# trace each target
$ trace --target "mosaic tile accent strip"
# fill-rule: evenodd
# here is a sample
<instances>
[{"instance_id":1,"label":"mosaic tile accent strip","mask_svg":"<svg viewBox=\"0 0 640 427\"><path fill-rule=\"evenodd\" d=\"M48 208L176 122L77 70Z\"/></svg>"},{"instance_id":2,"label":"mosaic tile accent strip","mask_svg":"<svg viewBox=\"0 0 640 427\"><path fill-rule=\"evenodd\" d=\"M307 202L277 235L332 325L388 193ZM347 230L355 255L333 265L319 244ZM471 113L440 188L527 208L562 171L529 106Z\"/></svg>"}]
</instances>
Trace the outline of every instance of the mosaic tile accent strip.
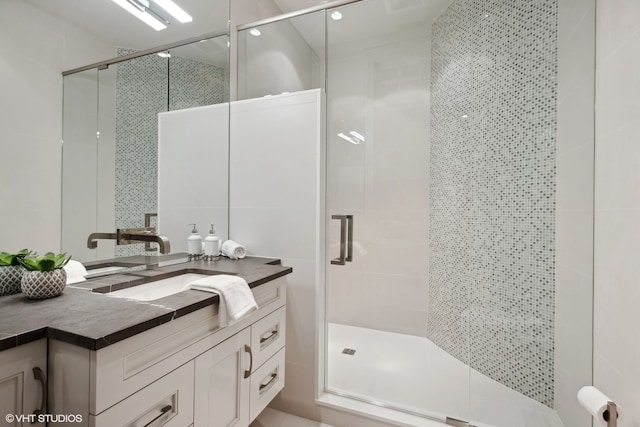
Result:
<instances>
[{"instance_id":1,"label":"mosaic tile accent strip","mask_svg":"<svg viewBox=\"0 0 640 427\"><path fill-rule=\"evenodd\" d=\"M225 101L228 90L225 81L225 68L179 57L172 57L169 61L154 54L141 57L117 64L116 97L115 212L115 228L143 227L144 223L144 213L157 212L158 152L158 113L166 111L215 104ZM115 256L144 255L144 244L116 246ZM118 56L122 56L135 51L128 49L119 49ZM185 235L189 232L185 227Z\"/></svg>"},{"instance_id":2,"label":"mosaic tile accent strip","mask_svg":"<svg viewBox=\"0 0 640 427\"><path fill-rule=\"evenodd\" d=\"M430 253L428 338L455 357L487 376L552 408L554 391L555 199L556 188L555 147L556 141L557 1L501 0L457 0L433 23L431 103L430 211Z\"/></svg>"}]
</instances>

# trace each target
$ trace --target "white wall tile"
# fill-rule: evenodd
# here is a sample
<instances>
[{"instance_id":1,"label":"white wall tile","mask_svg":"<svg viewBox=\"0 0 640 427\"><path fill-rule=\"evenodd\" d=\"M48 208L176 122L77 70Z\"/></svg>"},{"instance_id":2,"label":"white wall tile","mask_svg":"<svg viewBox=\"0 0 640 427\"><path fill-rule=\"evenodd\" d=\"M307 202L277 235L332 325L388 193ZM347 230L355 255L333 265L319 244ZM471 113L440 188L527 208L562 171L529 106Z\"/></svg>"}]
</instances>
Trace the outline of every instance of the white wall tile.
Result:
<instances>
[{"instance_id":1,"label":"white wall tile","mask_svg":"<svg viewBox=\"0 0 640 427\"><path fill-rule=\"evenodd\" d=\"M640 425L640 336L639 330L640 316L638 309L640 302L640 265L637 260L640 253L640 197L638 193L640 148L636 141L640 130L637 118L640 108L636 98L640 90L640 59L637 54L637 47L640 42L640 7L635 0L620 0L609 2L599 1L597 15L597 51L596 98L597 102L596 133L595 251L594 364L594 385L619 404L625 413L625 420L617 425L624 427Z\"/></svg>"}]
</instances>

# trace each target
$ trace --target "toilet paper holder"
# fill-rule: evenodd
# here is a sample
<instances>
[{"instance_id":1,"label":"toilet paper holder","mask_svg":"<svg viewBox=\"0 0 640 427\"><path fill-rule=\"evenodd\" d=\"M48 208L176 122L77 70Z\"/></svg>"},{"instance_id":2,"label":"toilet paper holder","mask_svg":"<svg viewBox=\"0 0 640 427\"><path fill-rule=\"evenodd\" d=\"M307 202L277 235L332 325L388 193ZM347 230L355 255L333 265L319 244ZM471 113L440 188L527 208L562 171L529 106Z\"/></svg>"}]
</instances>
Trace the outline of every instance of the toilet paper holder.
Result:
<instances>
[{"instance_id":1,"label":"toilet paper holder","mask_svg":"<svg viewBox=\"0 0 640 427\"><path fill-rule=\"evenodd\" d=\"M617 407L615 403L611 401L608 401L607 406L607 410L604 411L603 417L607 423L607 427L617 427L617 422L618 414Z\"/></svg>"}]
</instances>

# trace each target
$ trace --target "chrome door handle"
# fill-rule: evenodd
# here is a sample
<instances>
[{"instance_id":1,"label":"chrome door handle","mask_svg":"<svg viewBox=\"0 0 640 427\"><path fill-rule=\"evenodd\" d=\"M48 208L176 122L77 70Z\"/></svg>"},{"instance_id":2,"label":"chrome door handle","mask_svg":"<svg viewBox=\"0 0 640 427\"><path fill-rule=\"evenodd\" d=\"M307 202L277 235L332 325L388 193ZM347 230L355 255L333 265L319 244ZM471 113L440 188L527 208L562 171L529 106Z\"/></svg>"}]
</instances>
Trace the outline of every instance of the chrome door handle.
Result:
<instances>
[{"instance_id":1,"label":"chrome door handle","mask_svg":"<svg viewBox=\"0 0 640 427\"><path fill-rule=\"evenodd\" d=\"M35 415L40 415L46 413L47 397L47 391L48 387L46 375L44 373L39 367L34 367L32 370L35 379L40 382L42 391L42 397L41 404L39 409L35 409L33 413ZM35 423L35 420L30 423Z\"/></svg>"},{"instance_id":2,"label":"chrome door handle","mask_svg":"<svg viewBox=\"0 0 640 427\"><path fill-rule=\"evenodd\" d=\"M266 388L270 386L278 377L277 373L272 373L268 382L264 384L260 384L259 389L259 391L261 391Z\"/></svg>"},{"instance_id":3,"label":"chrome door handle","mask_svg":"<svg viewBox=\"0 0 640 427\"><path fill-rule=\"evenodd\" d=\"M270 334L268 336L260 338L260 344L262 344L267 341L277 336L279 331L278 331L277 327L276 329L272 330Z\"/></svg>"},{"instance_id":4,"label":"chrome door handle","mask_svg":"<svg viewBox=\"0 0 640 427\"><path fill-rule=\"evenodd\" d=\"M332 219L336 219L340 220L340 257L331 260L331 264L338 265L344 265L348 262L352 262L353 256L352 257L353 247L353 215L332 215Z\"/></svg>"},{"instance_id":5,"label":"chrome door handle","mask_svg":"<svg viewBox=\"0 0 640 427\"><path fill-rule=\"evenodd\" d=\"M173 409L171 405L166 405L161 409L159 414L154 418L143 426L144 427L148 427L164 415Z\"/></svg>"},{"instance_id":6,"label":"chrome door handle","mask_svg":"<svg viewBox=\"0 0 640 427\"><path fill-rule=\"evenodd\" d=\"M250 357L250 364L249 369L244 371L244 379L249 378L252 372L253 361L253 357L252 350L250 346L245 344L244 347L244 351L248 353Z\"/></svg>"}]
</instances>

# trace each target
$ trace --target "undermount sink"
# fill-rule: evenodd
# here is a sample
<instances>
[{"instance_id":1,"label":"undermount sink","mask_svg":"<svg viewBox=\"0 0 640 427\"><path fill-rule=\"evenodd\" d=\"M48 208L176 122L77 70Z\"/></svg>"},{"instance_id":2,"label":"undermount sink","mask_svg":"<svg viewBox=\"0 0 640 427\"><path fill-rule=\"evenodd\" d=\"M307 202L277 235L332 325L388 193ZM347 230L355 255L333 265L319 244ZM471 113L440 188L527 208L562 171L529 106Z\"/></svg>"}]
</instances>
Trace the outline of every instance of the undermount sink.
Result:
<instances>
[{"instance_id":1,"label":"undermount sink","mask_svg":"<svg viewBox=\"0 0 640 427\"><path fill-rule=\"evenodd\" d=\"M181 292L186 285L196 280L209 276L210 275L195 273L185 273L179 275L142 284L111 292L105 295L116 297L131 299L141 301L151 301Z\"/></svg>"}]
</instances>

